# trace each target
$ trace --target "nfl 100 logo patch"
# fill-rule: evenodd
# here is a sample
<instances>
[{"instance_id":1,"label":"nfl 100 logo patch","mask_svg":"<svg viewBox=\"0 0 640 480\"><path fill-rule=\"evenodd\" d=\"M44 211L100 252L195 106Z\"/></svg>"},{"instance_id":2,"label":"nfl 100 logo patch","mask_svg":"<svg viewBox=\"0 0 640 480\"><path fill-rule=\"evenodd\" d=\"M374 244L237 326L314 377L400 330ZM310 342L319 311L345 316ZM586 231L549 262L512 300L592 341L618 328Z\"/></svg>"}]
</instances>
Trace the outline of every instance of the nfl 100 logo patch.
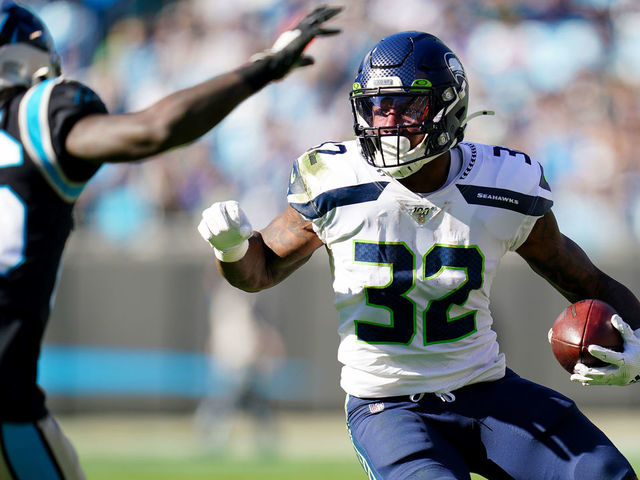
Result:
<instances>
[{"instance_id":1,"label":"nfl 100 logo patch","mask_svg":"<svg viewBox=\"0 0 640 480\"><path fill-rule=\"evenodd\" d=\"M385 407L384 403L380 402L379 403L369 404L368 408L369 408L371 414L374 414L382 412L385 408Z\"/></svg>"},{"instance_id":2,"label":"nfl 100 logo patch","mask_svg":"<svg viewBox=\"0 0 640 480\"><path fill-rule=\"evenodd\" d=\"M411 215L418 224L424 224L433 209L432 207L426 207L422 205L417 206L413 206L411 210Z\"/></svg>"}]
</instances>

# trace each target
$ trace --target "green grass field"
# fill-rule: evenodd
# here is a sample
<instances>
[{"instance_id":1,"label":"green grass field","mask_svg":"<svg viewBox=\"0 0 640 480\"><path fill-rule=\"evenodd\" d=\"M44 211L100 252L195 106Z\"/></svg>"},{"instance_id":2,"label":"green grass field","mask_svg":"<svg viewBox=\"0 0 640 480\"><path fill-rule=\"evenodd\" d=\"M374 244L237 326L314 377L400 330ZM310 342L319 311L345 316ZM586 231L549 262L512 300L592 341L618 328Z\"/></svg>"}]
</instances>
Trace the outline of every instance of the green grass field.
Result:
<instances>
[{"instance_id":1,"label":"green grass field","mask_svg":"<svg viewBox=\"0 0 640 480\"><path fill-rule=\"evenodd\" d=\"M237 419L225 448L219 449L195 433L192 417L129 417L117 416L60 418L60 422L78 450L84 470L89 480L256 480L367 480L357 461L347 437L341 414L315 414L312 420L302 420L301 415L288 415L280 419L277 438L273 440L269 455L260 452L252 441L253 426L245 419ZM640 472L640 445L637 434L640 427L640 412L601 412L591 416L629 458L636 470ZM481 480L481 476L473 476L473 480Z\"/></svg>"},{"instance_id":2,"label":"green grass field","mask_svg":"<svg viewBox=\"0 0 640 480\"><path fill-rule=\"evenodd\" d=\"M198 457L179 459L159 459L154 457L114 461L97 457L84 460L85 472L90 480L113 480L117 479L138 480L208 480L212 479L237 480L253 480L257 479L272 480L366 480L366 476L356 461L338 461L334 460L314 461L286 460L256 460L236 461L206 457ZM640 471L640 457L633 462L637 471ZM480 480L484 477L472 475L473 480Z\"/></svg>"}]
</instances>

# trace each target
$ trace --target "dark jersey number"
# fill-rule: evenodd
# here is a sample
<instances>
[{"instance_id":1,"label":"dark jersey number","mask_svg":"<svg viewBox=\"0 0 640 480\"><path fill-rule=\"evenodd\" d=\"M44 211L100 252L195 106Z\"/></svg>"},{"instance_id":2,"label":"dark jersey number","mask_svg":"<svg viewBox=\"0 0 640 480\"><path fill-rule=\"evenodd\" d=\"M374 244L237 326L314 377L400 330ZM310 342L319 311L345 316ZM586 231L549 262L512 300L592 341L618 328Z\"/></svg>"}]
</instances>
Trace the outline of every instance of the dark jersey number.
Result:
<instances>
[{"instance_id":1,"label":"dark jersey number","mask_svg":"<svg viewBox=\"0 0 640 480\"><path fill-rule=\"evenodd\" d=\"M413 288L415 281L415 256L404 243L381 243L355 242L355 262L359 262L388 267L391 271L391 280L388 285L376 287L365 287L365 292L367 304L376 307L384 308L389 311L391 320L390 325L383 325L362 321L355 321L356 334L359 339L369 343L392 343L407 344L411 342L415 333L415 303L405 296Z\"/></svg>"},{"instance_id":2,"label":"dark jersey number","mask_svg":"<svg viewBox=\"0 0 640 480\"><path fill-rule=\"evenodd\" d=\"M532 163L531 159L528 154L517 150L513 150L505 147L499 146L494 146L493 151L494 156L499 157L501 156L501 152L507 152L511 156L515 157L517 155L523 155L524 159L527 164L531 165Z\"/></svg>"},{"instance_id":3,"label":"dark jersey number","mask_svg":"<svg viewBox=\"0 0 640 480\"><path fill-rule=\"evenodd\" d=\"M354 247L354 260L359 263L383 266L391 270L391 281L385 286L365 286L365 294L368 305L389 310L391 322L387 325L359 320L355 321L355 329L358 339L368 343L389 344L410 344L416 333L416 304L407 296L416 284L415 255L404 243L375 243L356 241ZM476 331L476 311L472 311L458 317L451 318L450 311L454 305L463 306L467 301L472 290L480 289L483 283L484 257L477 246L464 246L436 245L424 256L423 269L420 282L428 282L434 280L447 269L462 270L466 276L464 281L442 297L430 300L424 312L424 345L454 341L470 335Z\"/></svg>"}]
</instances>

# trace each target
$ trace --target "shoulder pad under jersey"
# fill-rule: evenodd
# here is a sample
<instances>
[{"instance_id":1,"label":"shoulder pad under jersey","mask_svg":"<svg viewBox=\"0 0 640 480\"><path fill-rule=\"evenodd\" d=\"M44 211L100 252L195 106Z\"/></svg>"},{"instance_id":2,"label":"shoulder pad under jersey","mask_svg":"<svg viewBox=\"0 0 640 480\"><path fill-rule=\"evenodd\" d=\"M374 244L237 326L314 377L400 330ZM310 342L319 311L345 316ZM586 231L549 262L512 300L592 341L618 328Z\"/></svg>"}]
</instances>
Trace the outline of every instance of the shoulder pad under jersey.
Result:
<instances>
[{"instance_id":1,"label":"shoulder pad under jersey","mask_svg":"<svg viewBox=\"0 0 640 480\"><path fill-rule=\"evenodd\" d=\"M355 141L350 141L343 143L325 143L306 152L294 162L291 173L287 198L289 204L307 219L313 219L322 216L334 206L338 206L341 199L349 195L351 191L356 190L360 199L366 199L368 195L380 195L380 183L388 183L376 169L368 165L360 154L359 147Z\"/></svg>"}]
</instances>

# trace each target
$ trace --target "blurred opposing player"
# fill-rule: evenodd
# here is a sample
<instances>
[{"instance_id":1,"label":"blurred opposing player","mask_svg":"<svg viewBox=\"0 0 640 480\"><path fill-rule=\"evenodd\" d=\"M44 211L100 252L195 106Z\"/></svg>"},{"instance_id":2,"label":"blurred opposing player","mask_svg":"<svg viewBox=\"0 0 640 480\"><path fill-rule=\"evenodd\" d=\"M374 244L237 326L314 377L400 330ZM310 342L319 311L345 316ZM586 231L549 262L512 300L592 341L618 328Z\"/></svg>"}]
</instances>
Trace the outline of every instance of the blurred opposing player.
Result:
<instances>
[{"instance_id":1,"label":"blurred opposing player","mask_svg":"<svg viewBox=\"0 0 640 480\"><path fill-rule=\"evenodd\" d=\"M105 162L128 162L156 154L196 139L216 125L236 106L271 81L282 78L292 69L313 63L312 59L303 55L304 47L315 37L338 33L337 29L326 29L321 25L339 12L339 8L320 7L303 19L296 28L283 34L271 49L256 56L254 61L233 71L170 95L143 111L125 115L109 115L99 97L83 84L61 78L60 64L50 34L40 19L29 10L6 0L0 7L0 198L0 442L0 478L25 480L74 479L84 478L73 449L47 411L44 394L36 384L37 363L44 329L49 315L62 251L73 226L72 209L85 184Z\"/></svg>"},{"instance_id":2,"label":"blurred opposing player","mask_svg":"<svg viewBox=\"0 0 640 480\"><path fill-rule=\"evenodd\" d=\"M230 283L249 292L274 286L307 261L314 251L324 245L328 249L339 318L341 385L347 394L347 424L357 455L370 479L398 480L407 479L469 480L471 471L490 479L636 479L631 466L609 439L580 412L573 401L557 392L524 379L508 369L497 342L489 306L490 289L500 258L514 250L571 302L594 297L610 303L637 330L640 325L640 303L629 290L597 269L577 245L560 233L552 209L552 195L540 165L526 154L504 147L462 141L468 115L468 84L464 69L455 54L436 37L422 32L403 32L386 37L364 57L350 96L358 141L322 144L299 157L292 168L287 209L261 232L253 232L248 219L235 201L217 203L205 210L198 230L213 245L220 270ZM614 365L601 372L600 381L626 385L640 378L640 332L617 318L617 328L624 332L625 347Z\"/></svg>"}]
</instances>

